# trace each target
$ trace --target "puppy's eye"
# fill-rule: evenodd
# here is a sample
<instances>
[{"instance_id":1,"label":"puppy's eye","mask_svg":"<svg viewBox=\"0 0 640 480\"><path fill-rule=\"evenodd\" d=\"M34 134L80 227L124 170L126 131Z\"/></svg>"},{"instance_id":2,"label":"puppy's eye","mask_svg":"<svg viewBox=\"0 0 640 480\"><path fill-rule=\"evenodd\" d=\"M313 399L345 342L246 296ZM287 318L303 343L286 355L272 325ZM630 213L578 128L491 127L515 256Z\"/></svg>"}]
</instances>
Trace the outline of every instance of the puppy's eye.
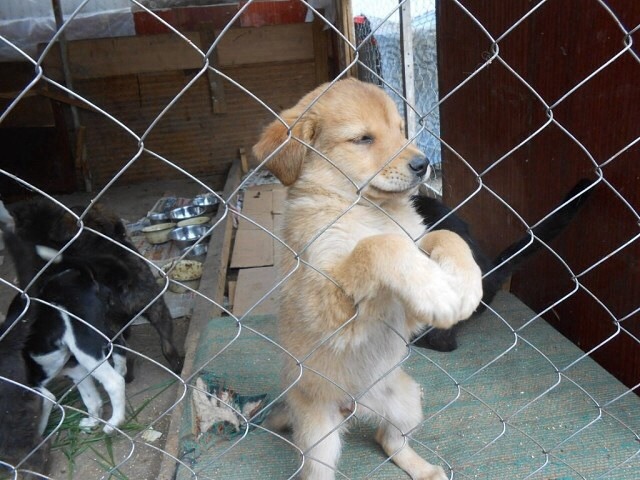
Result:
<instances>
[{"instance_id":1,"label":"puppy's eye","mask_svg":"<svg viewBox=\"0 0 640 480\"><path fill-rule=\"evenodd\" d=\"M358 137L351 140L354 143L360 145L365 145L372 144L374 140L372 136L368 135L363 135Z\"/></svg>"}]
</instances>

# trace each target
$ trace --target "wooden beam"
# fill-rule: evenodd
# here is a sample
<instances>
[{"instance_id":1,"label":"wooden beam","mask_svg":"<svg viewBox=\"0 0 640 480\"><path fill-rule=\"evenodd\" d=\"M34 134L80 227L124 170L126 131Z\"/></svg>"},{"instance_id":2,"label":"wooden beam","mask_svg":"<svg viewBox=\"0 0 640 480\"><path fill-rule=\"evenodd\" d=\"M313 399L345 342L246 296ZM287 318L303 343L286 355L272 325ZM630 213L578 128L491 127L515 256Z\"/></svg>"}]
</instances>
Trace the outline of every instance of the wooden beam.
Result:
<instances>
[{"instance_id":1,"label":"wooden beam","mask_svg":"<svg viewBox=\"0 0 640 480\"><path fill-rule=\"evenodd\" d=\"M247 173L249 169L249 166L245 148L240 146L239 151L239 156L241 164L241 170L243 174Z\"/></svg>"},{"instance_id":2,"label":"wooden beam","mask_svg":"<svg viewBox=\"0 0 640 480\"><path fill-rule=\"evenodd\" d=\"M355 29L351 4L351 0L338 0L338 28L353 46L356 46ZM341 71L345 70L355 60L355 52L354 48L338 36L340 58L339 59L339 67ZM354 65L349 68L346 76L357 78L357 65Z\"/></svg>"},{"instance_id":3,"label":"wooden beam","mask_svg":"<svg viewBox=\"0 0 640 480\"><path fill-rule=\"evenodd\" d=\"M413 49L413 39L411 15L411 0L405 0L400 9L400 35L402 66L403 92L407 103L405 106L405 128L406 134L409 139L413 138L416 132L416 113L413 109L416 105L414 64Z\"/></svg>"},{"instance_id":4,"label":"wooden beam","mask_svg":"<svg viewBox=\"0 0 640 480\"><path fill-rule=\"evenodd\" d=\"M209 85L212 104L212 110L214 114L226 113L227 111L224 88L222 78L209 68L206 73ZM200 33L202 49L206 52L213 43L215 41L216 35L214 30L210 28L203 28ZM210 65L216 69L219 65L217 47L209 56Z\"/></svg>"},{"instance_id":5,"label":"wooden beam","mask_svg":"<svg viewBox=\"0 0 640 480\"><path fill-rule=\"evenodd\" d=\"M326 23L316 16L314 15L312 27L313 27L313 42L316 77L316 83L321 84L329 80L329 36L328 38L329 30L325 29Z\"/></svg>"},{"instance_id":6,"label":"wooden beam","mask_svg":"<svg viewBox=\"0 0 640 480\"><path fill-rule=\"evenodd\" d=\"M203 67L204 61L202 56L186 41L174 34L107 38L73 41L67 42L70 73L75 80L174 70L194 69ZM44 64L45 69L59 69L61 65L61 58L53 49L46 58ZM191 32L183 34L197 46L200 46L200 34Z\"/></svg>"},{"instance_id":7,"label":"wooden beam","mask_svg":"<svg viewBox=\"0 0 640 480\"><path fill-rule=\"evenodd\" d=\"M199 290L204 295L221 305L223 301L225 288L233 225L231 212L227 211L226 216L212 233ZM212 318L219 317L222 313L222 309L197 295L185 343L185 358L181 378L186 378L193 374L195 366L195 351L200 333ZM185 403L189 397L185 397L176 406L172 413L169 427L167 433L167 439L163 449L168 455L164 455L157 480L174 480L177 464L169 455L178 456L180 428ZM240 164L236 159L231 166L223 192L222 197L227 200L240 183L241 179ZM225 208L220 207L212 223L220 221L225 213ZM182 388L178 387L178 401L182 395Z\"/></svg>"},{"instance_id":8,"label":"wooden beam","mask_svg":"<svg viewBox=\"0 0 640 480\"><path fill-rule=\"evenodd\" d=\"M221 67L244 65L248 64L310 60L314 59L313 33L311 24L301 23L295 24L267 26L256 28L232 28L223 35L218 46L218 62Z\"/></svg>"}]
</instances>

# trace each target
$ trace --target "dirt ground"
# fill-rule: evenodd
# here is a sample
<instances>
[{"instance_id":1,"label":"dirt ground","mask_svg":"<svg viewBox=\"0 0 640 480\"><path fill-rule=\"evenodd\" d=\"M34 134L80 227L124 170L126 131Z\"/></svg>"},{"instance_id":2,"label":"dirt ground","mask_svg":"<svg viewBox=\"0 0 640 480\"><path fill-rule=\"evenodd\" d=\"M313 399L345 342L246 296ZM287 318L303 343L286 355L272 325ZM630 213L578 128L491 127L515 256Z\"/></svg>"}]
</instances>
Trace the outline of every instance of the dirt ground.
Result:
<instances>
[{"instance_id":1,"label":"dirt ground","mask_svg":"<svg viewBox=\"0 0 640 480\"><path fill-rule=\"evenodd\" d=\"M154 431L163 434L157 440L145 441L154 447L130 440L119 434L107 439L99 432L88 434L79 431L73 424L79 419L66 420L61 434L54 434L49 465L49 477L57 480L76 479L88 480L106 478L141 480L157 478L163 456L161 450L166 440L166 433L178 390L175 378L165 370L140 356L136 360L134 381L127 385L128 417L125 427L132 438L151 424ZM165 195L191 197L203 192L203 188L195 182L186 180L161 181L134 186L111 187L100 201L129 223L145 216L159 198ZM167 367L166 362L160 351L159 338L154 329L147 324L133 326L129 347ZM55 197L69 206L88 203L97 193L77 193ZM189 322L188 318L175 319L175 341L182 353ZM5 279L14 280L13 266L5 251L1 251L0 276ZM0 322L4 319L4 314L14 292L5 286L0 286ZM224 179L217 177L200 179L216 190L220 190ZM108 418L109 407L105 406L104 418Z\"/></svg>"}]
</instances>

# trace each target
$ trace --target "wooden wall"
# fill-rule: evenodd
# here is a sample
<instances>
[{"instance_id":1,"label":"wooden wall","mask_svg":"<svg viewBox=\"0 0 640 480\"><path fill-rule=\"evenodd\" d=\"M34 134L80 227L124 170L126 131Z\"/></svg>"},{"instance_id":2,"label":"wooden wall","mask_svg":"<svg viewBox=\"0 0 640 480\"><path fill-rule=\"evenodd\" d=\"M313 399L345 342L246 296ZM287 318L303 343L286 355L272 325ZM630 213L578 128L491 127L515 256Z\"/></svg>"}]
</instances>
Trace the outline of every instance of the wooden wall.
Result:
<instances>
[{"instance_id":1,"label":"wooden wall","mask_svg":"<svg viewBox=\"0 0 640 480\"><path fill-rule=\"evenodd\" d=\"M252 3L236 18L242 4L167 9L153 12L186 36L190 42L206 51L222 29L235 18L235 22L221 39L210 60L231 82L212 72L199 77L144 138L144 146L196 176L225 174L240 147L249 150L261 129L272 117L266 108L233 83L240 84L272 109L278 111L293 104L303 95L329 77L330 36L319 23L304 23L306 7L297 0ZM74 91L125 125L120 126L81 99L72 98L62 91L41 82L0 125L0 134L14 138L8 127L24 128L21 137L37 134L34 129L46 126L68 142L64 150L48 141L48 156L27 147L31 142L14 142L15 157L32 159L22 176L52 193L83 187L80 152L84 152L94 190L99 189L112 179L139 151L138 141L126 128L141 137L157 116L201 70L205 60L191 46L148 12L134 9L133 13L137 36L68 41L68 54ZM118 183L134 183L177 176L175 169L147 153L142 153L119 179ZM16 77L12 85L0 79L0 102L7 105L33 77L33 66L25 63L27 71L15 76L15 66L0 64L1 77ZM42 63L47 76L64 84L59 48L55 45ZM64 181L47 182L36 173L48 170L35 166L53 163L54 170L65 166ZM75 145L75 131L69 110L71 103L77 106L83 131L83 150ZM51 111L58 111L55 123Z\"/></svg>"},{"instance_id":2,"label":"wooden wall","mask_svg":"<svg viewBox=\"0 0 640 480\"><path fill-rule=\"evenodd\" d=\"M441 107L442 137L458 154L443 148L444 194L446 203L456 206L477 188L476 177L456 155L461 155L481 175L485 187L461 210L486 250L494 255L526 232L522 222L487 189L491 189L531 225L556 206L568 190L580 177L596 178L599 170L611 187L601 183L573 223L553 245L575 274L579 274L627 243L631 243L579 279L582 285L577 293L548 312L545 318L587 352L612 336L612 340L594 352L593 357L631 387L640 381L640 344L631 335L640 336L640 241L632 241L640 232L637 213L640 209L640 142L625 150L640 134L640 63L628 52L552 109L555 121L533 138L528 138L548 121L545 105L497 59L458 90ZM550 105L624 48L625 33L598 2L567 1L547 2L498 43L501 57ZM462 9L452 2L438 2L438 35L441 96L450 93L490 57L492 42ZM540 312L574 289L571 273L551 254L543 251L513 277L512 291L535 310ZM539 2L526 0L493 3L489 10L482 0L465 0L461 3L480 21L495 39ZM629 31L640 23L640 3L611 0L608 4ZM521 142L525 143L492 169L488 168ZM619 331L614 319L625 319L620 325L629 331Z\"/></svg>"},{"instance_id":3,"label":"wooden wall","mask_svg":"<svg viewBox=\"0 0 640 480\"><path fill-rule=\"evenodd\" d=\"M69 49L75 91L141 136L162 111L200 71L203 60L181 39L172 33L149 36L70 42ZM226 172L232 160L238 156L238 148L252 146L260 130L272 116L254 99L232 83L211 72L199 77L151 130L144 142L144 146L195 175L213 175ZM220 43L215 61L223 73L248 90L276 111L290 105L325 78L318 78L317 63L314 57L314 28L312 24L293 24L278 26L239 28L230 30ZM102 186L136 155L139 143L128 131L92 108L81 108L81 124L86 127L86 153L95 188ZM132 183L176 176L175 169L144 152L123 176L120 182ZM201 33L188 33L190 40L205 50L208 44ZM53 54L44 68L55 73L60 61Z\"/></svg>"}]
</instances>

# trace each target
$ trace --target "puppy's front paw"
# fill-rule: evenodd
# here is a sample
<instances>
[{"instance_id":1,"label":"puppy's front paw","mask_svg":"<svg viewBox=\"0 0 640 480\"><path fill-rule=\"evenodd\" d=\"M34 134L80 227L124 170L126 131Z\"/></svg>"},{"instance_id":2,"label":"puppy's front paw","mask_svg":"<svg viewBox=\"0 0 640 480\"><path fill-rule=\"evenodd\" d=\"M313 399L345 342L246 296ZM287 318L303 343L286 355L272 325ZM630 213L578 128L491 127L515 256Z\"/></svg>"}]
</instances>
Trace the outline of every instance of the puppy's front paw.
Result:
<instances>
[{"instance_id":1,"label":"puppy's front paw","mask_svg":"<svg viewBox=\"0 0 640 480\"><path fill-rule=\"evenodd\" d=\"M413 315L417 318L419 323L426 324L442 329L448 329L461 320L460 315L460 295L451 287L450 282L444 281L444 278L433 278L428 282L416 285L414 291L408 295L408 304Z\"/></svg>"},{"instance_id":2,"label":"puppy's front paw","mask_svg":"<svg viewBox=\"0 0 640 480\"><path fill-rule=\"evenodd\" d=\"M482 286L482 272L473 257L471 250L466 242L458 235L450 231L442 230L429 233L422 240L420 246L428 252L433 260L439 264L443 271L448 272L451 284L458 297L456 301L457 311L454 315L456 318L453 323L469 318L477 308L482 298L483 293ZM445 319L444 323L452 326L451 322Z\"/></svg>"},{"instance_id":3,"label":"puppy's front paw","mask_svg":"<svg viewBox=\"0 0 640 480\"><path fill-rule=\"evenodd\" d=\"M475 264L475 268L471 267L467 273L459 280L461 297L460 300L460 310L461 320L466 320L474 313L481 301L483 296L482 277L482 273L479 267Z\"/></svg>"},{"instance_id":4,"label":"puppy's front paw","mask_svg":"<svg viewBox=\"0 0 640 480\"><path fill-rule=\"evenodd\" d=\"M446 475L444 470L441 466L430 465L428 470L426 470L418 476L414 478L417 480L448 480L449 477Z\"/></svg>"}]
</instances>

